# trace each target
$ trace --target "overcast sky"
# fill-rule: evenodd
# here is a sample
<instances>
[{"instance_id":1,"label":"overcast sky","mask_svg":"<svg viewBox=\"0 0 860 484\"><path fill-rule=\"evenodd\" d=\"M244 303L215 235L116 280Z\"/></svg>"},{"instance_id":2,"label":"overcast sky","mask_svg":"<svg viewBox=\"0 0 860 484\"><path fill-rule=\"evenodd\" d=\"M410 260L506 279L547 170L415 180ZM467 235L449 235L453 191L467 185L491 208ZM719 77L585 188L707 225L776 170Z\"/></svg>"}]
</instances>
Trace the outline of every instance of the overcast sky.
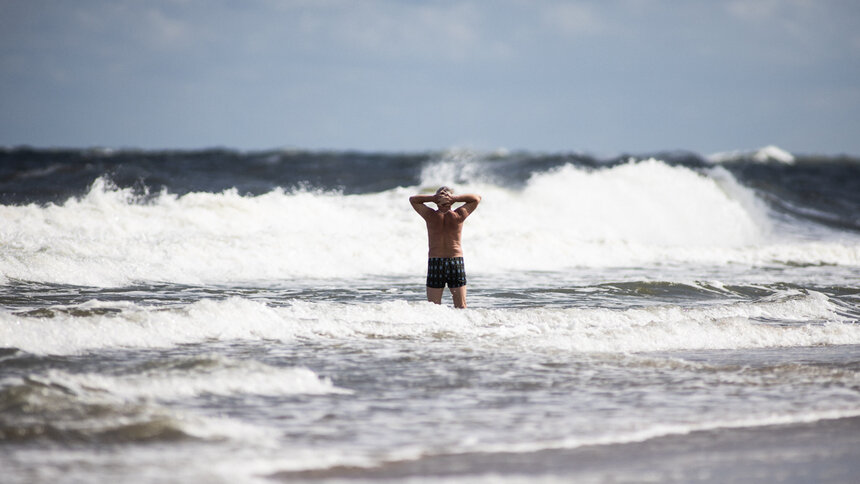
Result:
<instances>
[{"instance_id":1,"label":"overcast sky","mask_svg":"<svg viewBox=\"0 0 860 484\"><path fill-rule=\"evenodd\" d=\"M457 147L543 151L580 151L598 154L683 149L703 154L775 144L794 153L860 154L860 2L849 0L529 1L239 0L77 0L0 0L0 146L196 148L219 146L247 150L289 148L412 151Z\"/></svg>"}]
</instances>

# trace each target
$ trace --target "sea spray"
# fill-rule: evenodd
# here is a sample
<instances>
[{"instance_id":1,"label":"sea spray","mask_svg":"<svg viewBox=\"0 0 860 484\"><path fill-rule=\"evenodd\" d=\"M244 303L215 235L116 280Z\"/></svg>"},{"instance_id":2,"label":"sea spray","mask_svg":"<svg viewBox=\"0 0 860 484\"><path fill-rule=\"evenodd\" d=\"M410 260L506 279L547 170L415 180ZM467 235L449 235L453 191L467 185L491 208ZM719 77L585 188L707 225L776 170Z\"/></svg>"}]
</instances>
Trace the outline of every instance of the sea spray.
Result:
<instances>
[{"instance_id":1,"label":"sea spray","mask_svg":"<svg viewBox=\"0 0 860 484\"><path fill-rule=\"evenodd\" d=\"M398 301L372 304L295 301L283 307L236 297L221 301L203 300L184 307L153 312L144 305L121 305L121 311L88 313L60 312L50 317L0 313L0 340L6 346L38 354L68 354L116 348L166 348L209 341L276 341L280 342L391 339L444 345L468 342L479 347L492 347L499 351L545 351L549 349L579 352L632 352L698 348L723 349L860 343L860 326L850 324L827 297L819 293L803 294L786 293L761 302L717 304L694 308L658 305L619 310L604 308L471 309L463 312L422 302ZM776 319L781 325L766 324Z\"/></svg>"},{"instance_id":2,"label":"sea spray","mask_svg":"<svg viewBox=\"0 0 860 484\"><path fill-rule=\"evenodd\" d=\"M0 274L3 279L102 286L122 285L139 281L188 283L192 284L235 281L274 281L308 277L327 278L414 274L423 271L426 248L423 223L410 209L406 199L420 188L403 187L376 193L345 195L337 191L275 189L257 196L241 195L235 188L218 193L192 192L180 196L164 192L141 199L128 188L117 188L99 177L86 195L55 205L0 206L1 232ZM459 192L479 191L485 199L463 233L469 269L489 274L515 270L551 270L574 267L620 267L670 261L719 264L733 262L763 264L774 262L860 264L859 246L842 242L793 242L765 236L772 233L767 214L752 192L735 183L726 171L714 179L686 168L651 160L594 171L569 165L534 174L521 189L478 183L457 186Z\"/></svg>"}]
</instances>

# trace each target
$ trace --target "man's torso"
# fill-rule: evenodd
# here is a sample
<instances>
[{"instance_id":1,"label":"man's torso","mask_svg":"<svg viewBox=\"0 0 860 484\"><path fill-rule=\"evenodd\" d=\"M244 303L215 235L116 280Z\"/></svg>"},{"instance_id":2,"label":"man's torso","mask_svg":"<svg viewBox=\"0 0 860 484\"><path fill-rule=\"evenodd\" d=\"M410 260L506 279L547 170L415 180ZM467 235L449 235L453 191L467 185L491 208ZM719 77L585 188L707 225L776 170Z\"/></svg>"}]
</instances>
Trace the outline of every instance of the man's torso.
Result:
<instances>
[{"instance_id":1,"label":"man's torso","mask_svg":"<svg viewBox=\"0 0 860 484\"><path fill-rule=\"evenodd\" d=\"M437 211L425 218L428 232L429 253L428 257L442 257L447 258L463 256L461 245L461 236L464 219L461 215L454 211L441 212Z\"/></svg>"}]
</instances>

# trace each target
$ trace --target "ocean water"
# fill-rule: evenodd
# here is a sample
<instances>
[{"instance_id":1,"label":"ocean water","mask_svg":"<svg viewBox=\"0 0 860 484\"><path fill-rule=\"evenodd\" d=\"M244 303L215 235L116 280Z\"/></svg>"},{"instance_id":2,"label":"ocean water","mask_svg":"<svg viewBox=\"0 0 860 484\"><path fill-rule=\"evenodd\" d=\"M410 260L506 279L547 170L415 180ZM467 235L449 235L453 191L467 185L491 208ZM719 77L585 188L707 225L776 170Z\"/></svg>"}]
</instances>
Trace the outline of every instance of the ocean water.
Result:
<instances>
[{"instance_id":1,"label":"ocean water","mask_svg":"<svg viewBox=\"0 0 860 484\"><path fill-rule=\"evenodd\" d=\"M601 158L575 153L547 154L458 150L414 154L284 151L278 152L0 149L0 465L5 483L104 482L304 482L406 480L416 482L720 482L734 471L735 481L850 482L860 466L860 159L794 155L770 148L709 156L675 152ZM456 311L447 295L441 307L425 302L426 228L406 199L444 184L484 197L463 230L470 308Z\"/></svg>"}]
</instances>

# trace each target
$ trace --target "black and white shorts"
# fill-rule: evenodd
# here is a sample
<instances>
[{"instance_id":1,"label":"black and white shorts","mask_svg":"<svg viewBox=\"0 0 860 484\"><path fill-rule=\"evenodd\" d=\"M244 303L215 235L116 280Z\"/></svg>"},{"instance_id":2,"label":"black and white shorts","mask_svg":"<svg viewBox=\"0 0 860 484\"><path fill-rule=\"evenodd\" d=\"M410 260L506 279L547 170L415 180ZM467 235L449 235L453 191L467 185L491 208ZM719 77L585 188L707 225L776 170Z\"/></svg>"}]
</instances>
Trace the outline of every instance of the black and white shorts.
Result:
<instances>
[{"instance_id":1,"label":"black and white shorts","mask_svg":"<svg viewBox=\"0 0 860 484\"><path fill-rule=\"evenodd\" d=\"M427 280L426 285L432 288L444 288L446 283L450 289L460 287L466 285L466 277L463 257L456 257L452 258L428 258Z\"/></svg>"}]
</instances>

